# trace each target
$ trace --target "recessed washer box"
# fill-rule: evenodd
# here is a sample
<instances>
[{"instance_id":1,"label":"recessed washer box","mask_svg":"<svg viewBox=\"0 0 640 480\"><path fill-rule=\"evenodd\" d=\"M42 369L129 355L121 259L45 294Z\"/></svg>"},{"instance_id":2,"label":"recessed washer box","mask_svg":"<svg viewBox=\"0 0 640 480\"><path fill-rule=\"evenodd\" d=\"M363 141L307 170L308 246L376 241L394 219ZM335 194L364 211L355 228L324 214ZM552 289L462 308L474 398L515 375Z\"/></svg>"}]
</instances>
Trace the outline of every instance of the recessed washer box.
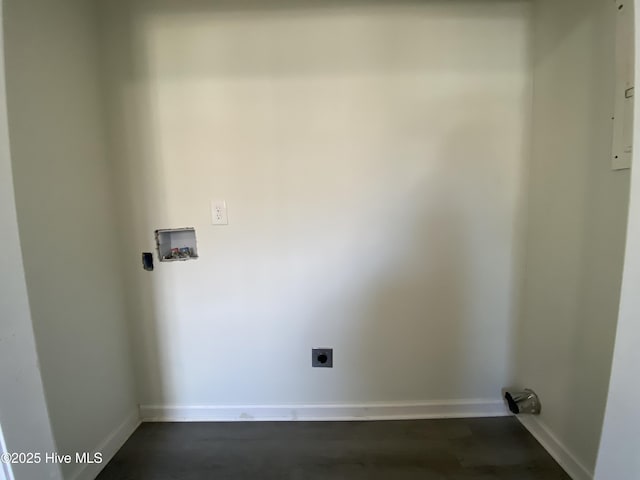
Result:
<instances>
[{"instance_id":1,"label":"recessed washer box","mask_svg":"<svg viewBox=\"0 0 640 480\"><path fill-rule=\"evenodd\" d=\"M195 228L191 227L171 229L159 229L155 231L155 234L158 257L161 262L184 261L198 258Z\"/></svg>"}]
</instances>

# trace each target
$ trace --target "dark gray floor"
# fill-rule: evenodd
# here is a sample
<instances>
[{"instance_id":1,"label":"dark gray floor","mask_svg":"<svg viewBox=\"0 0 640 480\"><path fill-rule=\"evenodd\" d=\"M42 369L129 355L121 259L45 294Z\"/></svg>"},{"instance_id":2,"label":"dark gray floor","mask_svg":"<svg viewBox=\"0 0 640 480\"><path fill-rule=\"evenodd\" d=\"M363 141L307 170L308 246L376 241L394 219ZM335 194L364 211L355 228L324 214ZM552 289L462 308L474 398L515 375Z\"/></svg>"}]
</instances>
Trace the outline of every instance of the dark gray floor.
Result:
<instances>
[{"instance_id":1,"label":"dark gray floor","mask_svg":"<svg viewBox=\"0 0 640 480\"><path fill-rule=\"evenodd\" d=\"M345 422L146 423L141 425L99 476L99 480L182 479L255 480L343 480L385 479L394 480L488 480L492 479L533 480L570 479L546 452L513 417L490 418L405 421Z\"/></svg>"}]
</instances>

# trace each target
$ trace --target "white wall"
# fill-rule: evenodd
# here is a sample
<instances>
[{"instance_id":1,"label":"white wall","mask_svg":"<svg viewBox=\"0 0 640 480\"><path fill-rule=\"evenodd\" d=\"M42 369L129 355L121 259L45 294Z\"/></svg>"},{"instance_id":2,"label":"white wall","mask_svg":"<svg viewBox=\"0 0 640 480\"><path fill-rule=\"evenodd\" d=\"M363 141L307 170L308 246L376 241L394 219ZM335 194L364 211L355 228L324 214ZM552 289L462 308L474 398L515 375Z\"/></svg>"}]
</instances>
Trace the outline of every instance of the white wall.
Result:
<instances>
[{"instance_id":1,"label":"white wall","mask_svg":"<svg viewBox=\"0 0 640 480\"><path fill-rule=\"evenodd\" d=\"M6 251L11 253L4 256L0 270L0 453L5 447L7 452L39 452L56 451L45 400L33 333L19 239L8 136L5 87L2 9L3 5L0 0L0 226L0 243ZM61 479L61 473L58 465L48 464L32 465L14 465L12 469L16 480L39 478L44 479ZM0 466L0 479L4 476L4 466Z\"/></svg>"},{"instance_id":2,"label":"white wall","mask_svg":"<svg viewBox=\"0 0 640 480\"><path fill-rule=\"evenodd\" d=\"M638 432L640 432L640 415L637 408L640 403L640 388L638 384L638 365L640 365L640 352L637 347L640 340L640 304L637 293L640 289L640 257L637 252L640 241L640 170L636 166L631 173L631 196L621 299L612 369L607 404L595 478L599 480L640 478L640 450L638 442ZM635 29L635 58L636 78L640 78L640 29ZM640 122L637 117L640 110L636 107L636 119L634 123L634 145L640 145ZM635 24L640 25L640 8L635 9ZM634 165L639 165L638 149L634 148Z\"/></svg>"},{"instance_id":3,"label":"white wall","mask_svg":"<svg viewBox=\"0 0 640 480\"><path fill-rule=\"evenodd\" d=\"M104 151L102 113L99 98L96 14L93 3L82 0L48 1L6 0L5 5L5 23L9 125L18 218L31 311L48 407L58 452L69 453L104 449L105 458L137 420L136 404L126 327L118 248L109 170ZM72 463L63 467L65 477L70 478L82 468ZM13 263L17 249L11 248L6 260Z\"/></svg>"},{"instance_id":4,"label":"white wall","mask_svg":"<svg viewBox=\"0 0 640 480\"><path fill-rule=\"evenodd\" d=\"M614 2L595 0L538 0L534 6L535 29L534 74L533 151L529 179L529 198L525 277L522 295L522 315L519 334L517 383L535 389L542 399L543 410L540 419L524 418L525 423L543 439L576 478L589 478L595 464L606 398L617 316L627 213L629 172L610 170L612 97L614 90Z\"/></svg>"},{"instance_id":5,"label":"white wall","mask_svg":"<svg viewBox=\"0 0 640 480\"><path fill-rule=\"evenodd\" d=\"M134 318L140 400L143 405L307 404L482 399L497 401L509 375L516 251L530 102L529 5L521 2L430 2L393 5L294 3L268 7L245 3L136 1L104 4L107 62L105 86L110 90L113 151L126 223L130 303ZM200 260L158 265L153 273L141 271L139 252L154 250L153 229L196 226ZM310 369L310 351L315 345L335 348L335 369ZM229 211L228 227L210 225L209 200L226 199Z\"/></svg>"}]
</instances>

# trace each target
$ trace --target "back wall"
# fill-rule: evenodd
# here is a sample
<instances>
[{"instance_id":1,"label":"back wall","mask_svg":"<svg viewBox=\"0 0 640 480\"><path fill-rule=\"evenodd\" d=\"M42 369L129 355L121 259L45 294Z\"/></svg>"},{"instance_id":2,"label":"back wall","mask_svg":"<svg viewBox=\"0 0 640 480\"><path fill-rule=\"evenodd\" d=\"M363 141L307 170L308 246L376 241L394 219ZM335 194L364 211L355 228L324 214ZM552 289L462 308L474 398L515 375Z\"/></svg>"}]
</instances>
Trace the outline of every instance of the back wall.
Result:
<instances>
[{"instance_id":1,"label":"back wall","mask_svg":"<svg viewBox=\"0 0 640 480\"><path fill-rule=\"evenodd\" d=\"M127 291L135 343L140 404L157 414L168 406L358 404L463 400L499 406L500 390L510 380L510 344L514 328L515 285L531 97L529 42L530 7L526 2L330 3L240 3L140 1L104 4L105 85L109 92L112 158L119 182L122 219L122 250L129 266ZM154 251L154 229L195 226L200 258L194 261L158 264L152 274L140 268L140 251ZM334 347L334 369L311 369L311 347ZM212 226L209 200L227 200L229 225Z\"/></svg>"}]
</instances>

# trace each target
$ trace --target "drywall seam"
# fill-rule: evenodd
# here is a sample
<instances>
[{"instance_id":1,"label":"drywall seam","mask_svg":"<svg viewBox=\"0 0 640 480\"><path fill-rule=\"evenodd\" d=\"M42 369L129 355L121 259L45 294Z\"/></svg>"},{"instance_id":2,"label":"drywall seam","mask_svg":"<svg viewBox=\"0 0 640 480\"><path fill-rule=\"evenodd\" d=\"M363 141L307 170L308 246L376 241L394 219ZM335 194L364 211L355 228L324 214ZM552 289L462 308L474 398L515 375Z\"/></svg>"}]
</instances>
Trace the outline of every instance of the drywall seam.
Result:
<instances>
[{"instance_id":1,"label":"drywall seam","mask_svg":"<svg viewBox=\"0 0 640 480\"><path fill-rule=\"evenodd\" d=\"M452 400L417 403L376 403L354 404L278 405L229 405L225 406L209 405L180 406L176 405L140 405L141 421L312 421L336 421L453 418L492 417L509 415L502 400L486 399Z\"/></svg>"},{"instance_id":2,"label":"drywall seam","mask_svg":"<svg viewBox=\"0 0 640 480\"><path fill-rule=\"evenodd\" d=\"M573 480L593 480L593 473L580 462L575 456L550 430L544 423L537 418L532 416L516 416L520 422L536 439L543 447L558 463Z\"/></svg>"},{"instance_id":3,"label":"drywall seam","mask_svg":"<svg viewBox=\"0 0 640 480\"><path fill-rule=\"evenodd\" d=\"M134 410L109 434L105 438L97 447L89 451L102 453L102 462L93 464L85 463L70 478L74 480L93 480L107 464L141 423L138 411Z\"/></svg>"}]
</instances>

